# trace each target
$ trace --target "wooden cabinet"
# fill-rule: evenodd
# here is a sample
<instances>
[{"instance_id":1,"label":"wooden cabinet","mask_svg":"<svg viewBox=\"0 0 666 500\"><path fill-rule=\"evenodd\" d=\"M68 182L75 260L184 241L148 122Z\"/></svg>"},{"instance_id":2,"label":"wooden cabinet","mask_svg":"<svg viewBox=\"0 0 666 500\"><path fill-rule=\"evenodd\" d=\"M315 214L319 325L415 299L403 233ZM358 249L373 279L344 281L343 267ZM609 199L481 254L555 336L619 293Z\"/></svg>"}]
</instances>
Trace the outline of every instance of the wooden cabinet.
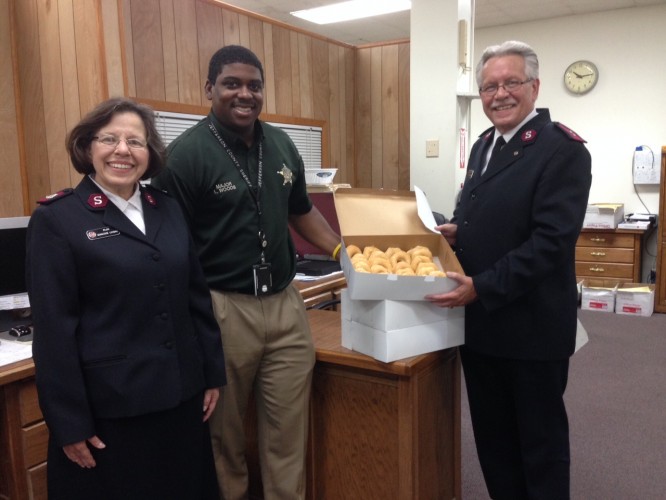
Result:
<instances>
[{"instance_id":1,"label":"wooden cabinet","mask_svg":"<svg viewBox=\"0 0 666 500\"><path fill-rule=\"evenodd\" d=\"M662 147L661 178L658 225L657 244L657 263L656 280L655 311L663 313L666 313L666 224L665 220L666 214L666 146Z\"/></svg>"},{"instance_id":2,"label":"wooden cabinet","mask_svg":"<svg viewBox=\"0 0 666 500\"><path fill-rule=\"evenodd\" d=\"M48 431L38 404L36 386L33 378L34 368L31 361L17 363L0 368L0 454L0 498L11 500L47 500L46 479L46 460L48 437Z\"/></svg>"},{"instance_id":3,"label":"wooden cabinet","mask_svg":"<svg viewBox=\"0 0 666 500\"><path fill-rule=\"evenodd\" d=\"M637 283L641 282L642 238L644 231L639 230L583 229L577 242L576 249L576 275L578 280L589 279L608 279L623 282L632 282Z\"/></svg>"},{"instance_id":4,"label":"wooden cabinet","mask_svg":"<svg viewBox=\"0 0 666 500\"><path fill-rule=\"evenodd\" d=\"M347 350L340 345L340 313L325 311L309 311L317 357L313 378L310 420L310 445L307 470L308 499L345 500L349 499L414 500L440 500L461 498L460 427L460 371L457 349L448 349L384 364L362 354Z\"/></svg>"}]
</instances>

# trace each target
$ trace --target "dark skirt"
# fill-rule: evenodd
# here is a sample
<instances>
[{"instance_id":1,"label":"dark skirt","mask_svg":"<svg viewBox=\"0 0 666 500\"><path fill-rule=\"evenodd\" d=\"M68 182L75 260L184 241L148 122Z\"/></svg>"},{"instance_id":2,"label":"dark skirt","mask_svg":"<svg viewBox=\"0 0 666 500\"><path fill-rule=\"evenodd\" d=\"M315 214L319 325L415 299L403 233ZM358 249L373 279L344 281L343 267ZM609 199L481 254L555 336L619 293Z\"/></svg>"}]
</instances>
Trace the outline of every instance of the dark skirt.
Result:
<instances>
[{"instance_id":1,"label":"dark skirt","mask_svg":"<svg viewBox=\"0 0 666 500\"><path fill-rule=\"evenodd\" d=\"M203 422L203 399L201 394L171 410L133 417L114 419L95 419L97 436L107 445L105 449L100 450L90 447L97 466L91 469L82 468L68 459L62 449L49 441L47 469L48 496L50 500L218 500L218 490L211 445L208 424Z\"/></svg>"}]
</instances>

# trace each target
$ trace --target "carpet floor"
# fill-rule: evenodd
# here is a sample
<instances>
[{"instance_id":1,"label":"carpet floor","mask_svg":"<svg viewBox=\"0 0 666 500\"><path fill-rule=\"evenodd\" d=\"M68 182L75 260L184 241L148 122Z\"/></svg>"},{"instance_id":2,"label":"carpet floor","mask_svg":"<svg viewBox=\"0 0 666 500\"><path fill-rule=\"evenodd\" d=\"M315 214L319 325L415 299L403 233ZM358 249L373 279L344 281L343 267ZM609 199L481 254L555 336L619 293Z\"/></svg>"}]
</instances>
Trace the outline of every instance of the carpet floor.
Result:
<instances>
[{"instance_id":1,"label":"carpet floor","mask_svg":"<svg viewBox=\"0 0 666 500\"><path fill-rule=\"evenodd\" d=\"M666 314L655 314L650 317L638 317L602 312L579 310L579 318L588 333L589 341L571 358L569 380L565 395L570 425L571 461L571 500L662 500L666 498ZM462 492L464 500L488 500L488 496L478 462L473 438L465 390L463 386L461 403L462 451Z\"/></svg>"}]
</instances>

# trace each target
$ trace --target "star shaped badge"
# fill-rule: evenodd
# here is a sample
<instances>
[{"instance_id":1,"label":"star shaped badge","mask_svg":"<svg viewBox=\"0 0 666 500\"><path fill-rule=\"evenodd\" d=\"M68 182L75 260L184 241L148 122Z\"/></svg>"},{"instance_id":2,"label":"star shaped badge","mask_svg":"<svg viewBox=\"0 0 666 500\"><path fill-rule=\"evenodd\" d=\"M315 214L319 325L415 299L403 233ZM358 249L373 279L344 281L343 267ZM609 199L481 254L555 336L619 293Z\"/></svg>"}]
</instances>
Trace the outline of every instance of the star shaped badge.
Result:
<instances>
[{"instance_id":1,"label":"star shaped badge","mask_svg":"<svg viewBox=\"0 0 666 500\"><path fill-rule=\"evenodd\" d=\"M289 184L293 184L293 173L284 163L282 169L277 171L278 174L283 176L284 180L283 185Z\"/></svg>"}]
</instances>

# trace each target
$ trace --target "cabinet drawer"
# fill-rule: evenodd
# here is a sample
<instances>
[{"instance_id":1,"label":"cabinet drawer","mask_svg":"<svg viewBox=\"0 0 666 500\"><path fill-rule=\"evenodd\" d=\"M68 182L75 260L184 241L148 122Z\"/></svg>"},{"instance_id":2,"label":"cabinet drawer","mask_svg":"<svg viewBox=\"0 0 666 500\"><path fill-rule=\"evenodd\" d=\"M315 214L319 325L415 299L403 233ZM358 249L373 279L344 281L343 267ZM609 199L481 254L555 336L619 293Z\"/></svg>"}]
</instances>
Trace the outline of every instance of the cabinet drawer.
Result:
<instances>
[{"instance_id":1,"label":"cabinet drawer","mask_svg":"<svg viewBox=\"0 0 666 500\"><path fill-rule=\"evenodd\" d=\"M47 500L47 463L43 463L28 470L28 487L31 500Z\"/></svg>"},{"instance_id":2,"label":"cabinet drawer","mask_svg":"<svg viewBox=\"0 0 666 500\"><path fill-rule=\"evenodd\" d=\"M22 430L23 440L23 447L25 466L29 468L46 461L47 455L47 449L49 433L46 424L43 422L26 427Z\"/></svg>"},{"instance_id":3,"label":"cabinet drawer","mask_svg":"<svg viewBox=\"0 0 666 500\"><path fill-rule=\"evenodd\" d=\"M576 261L599 262L625 263L629 264L633 264L635 254L633 249L619 248L589 247L577 246L575 256Z\"/></svg>"},{"instance_id":4,"label":"cabinet drawer","mask_svg":"<svg viewBox=\"0 0 666 500\"><path fill-rule=\"evenodd\" d=\"M34 380L23 382L19 389L19 401L20 409L21 427L38 421L43 420L43 416L39 407L36 386Z\"/></svg>"},{"instance_id":5,"label":"cabinet drawer","mask_svg":"<svg viewBox=\"0 0 666 500\"><path fill-rule=\"evenodd\" d=\"M629 248L634 250L635 244L635 239L633 234L609 233L590 233L584 232L579 235L577 242L577 246L600 247Z\"/></svg>"},{"instance_id":6,"label":"cabinet drawer","mask_svg":"<svg viewBox=\"0 0 666 500\"><path fill-rule=\"evenodd\" d=\"M623 278L632 279L634 274L634 266L630 264L624 264L600 262L576 262L576 276L581 277L590 277L602 279L609 278Z\"/></svg>"}]
</instances>

